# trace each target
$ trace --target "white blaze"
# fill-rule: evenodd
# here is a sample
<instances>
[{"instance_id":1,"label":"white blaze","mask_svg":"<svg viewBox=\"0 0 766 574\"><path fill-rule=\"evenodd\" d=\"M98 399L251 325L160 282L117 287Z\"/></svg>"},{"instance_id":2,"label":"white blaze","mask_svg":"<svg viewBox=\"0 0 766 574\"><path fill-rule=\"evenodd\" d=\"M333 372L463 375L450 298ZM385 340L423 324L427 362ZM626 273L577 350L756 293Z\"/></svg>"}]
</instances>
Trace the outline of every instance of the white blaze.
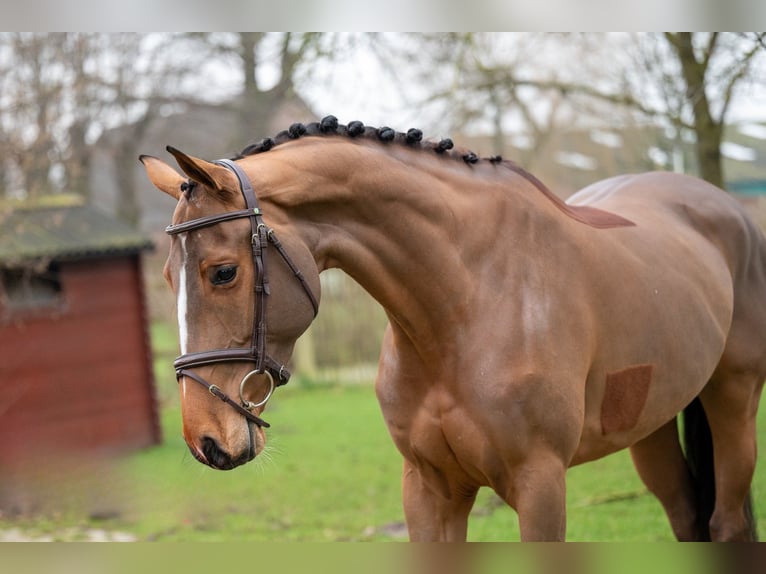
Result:
<instances>
[{"instance_id":1,"label":"white blaze","mask_svg":"<svg viewBox=\"0 0 766 574\"><path fill-rule=\"evenodd\" d=\"M177 310L179 330L179 338L181 354L187 354L188 333L187 316L187 282L186 273L187 255L185 245L185 236L181 235L182 264L180 269L179 284L177 299Z\"/></svg>"},{"instance_id":2,"label":"white blaze","mask_svg":"<svg viewBox=\"0 0 766 574\"><path fill-rule=\"evenodd\" d=\"M180 351L183 356L187 353L188 343L188 335L187 312L188 301L187 296L187 279L186 275L187 255L185 244L186 237L182 234L180 237L181 242L182 262L180 270L177 297L177 317L179 329L179 337ZM182 390L184 397L186 393L186 381L183 377L182 384Z\"/></svg>"}]
</instances>

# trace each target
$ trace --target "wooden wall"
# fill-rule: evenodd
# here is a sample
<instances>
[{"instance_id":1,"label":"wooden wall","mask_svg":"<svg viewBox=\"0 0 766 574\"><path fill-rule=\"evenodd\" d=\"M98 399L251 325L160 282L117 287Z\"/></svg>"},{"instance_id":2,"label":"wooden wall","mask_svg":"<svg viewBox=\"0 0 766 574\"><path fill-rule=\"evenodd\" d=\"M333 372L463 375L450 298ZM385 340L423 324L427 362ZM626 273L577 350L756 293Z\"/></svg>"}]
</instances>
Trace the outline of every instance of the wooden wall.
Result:
<instances>
[{"instance_id":1,"label":"wooden wall","mask_svg":"<svg viewBox=\"0 0 766 574\"><path fill-rule=\"evenodd\" d=\"M114 454L158 443L160 436L142 287L139 255L60 263L61 299L55 307L6 318L0 326L0 467L31 455L48 453Z\"/></svg>"}]
</instances>

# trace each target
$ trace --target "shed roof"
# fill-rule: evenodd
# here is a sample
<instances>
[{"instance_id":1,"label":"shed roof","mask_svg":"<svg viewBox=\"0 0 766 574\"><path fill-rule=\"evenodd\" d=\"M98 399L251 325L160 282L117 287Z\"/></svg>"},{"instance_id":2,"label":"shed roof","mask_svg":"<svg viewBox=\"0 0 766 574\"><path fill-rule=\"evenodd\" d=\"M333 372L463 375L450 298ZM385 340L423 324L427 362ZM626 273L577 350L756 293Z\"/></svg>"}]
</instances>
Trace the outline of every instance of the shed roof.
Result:
<instances>
[{"instance_id":1,"label":"shed roof","mask_svg":"<svg viewBox=\"0 0 766 574\"><path fill-rule=\"evenodd\" d=\"M11 266L23 265L27 262L44 259L67 260L114 254L129 254L152 248L152 243L147 236L92 206L84 205L27 207L22 205L0 212L0 265Z\"/></svg>"}]
</instances>

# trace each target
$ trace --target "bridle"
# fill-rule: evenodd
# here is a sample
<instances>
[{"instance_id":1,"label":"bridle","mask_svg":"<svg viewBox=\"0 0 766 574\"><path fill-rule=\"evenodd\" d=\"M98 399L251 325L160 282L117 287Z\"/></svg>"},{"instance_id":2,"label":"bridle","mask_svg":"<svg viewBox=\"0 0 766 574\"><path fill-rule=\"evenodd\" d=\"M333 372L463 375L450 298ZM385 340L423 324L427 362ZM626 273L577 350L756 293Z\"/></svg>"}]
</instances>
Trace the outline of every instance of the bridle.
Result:
<instances>
[{"instance_id":1,"label":"bridle","mask_svg":"<svg viewBox=\"0 0 766 574\"><path fill-rule=\"evenodd\" d=\"M244 348L229 348L183 354L174 361L177 381L187 377L202 385L214 396L231 406L248 420L261 427L270 427L268 423L251 412L268 401L276 387L286 384L290 377L290 373L283 364L269 356L266 351L267 326L266 319L266 298L270 293L266 263L266 249L269 243L274 247L302 286L314 310L314 317L318 312L318 302L302 273L291 259L274 233L263 221L262 213L248 176L234 161L223 159L213 163L227 168L236 175L246 205L245 209L207 216L168 226L164 231L172 236L242 218L249 218L251 226L250 238L254 273L254 307L251 346ZM224 362L252 362L256 367L244 376L239 387L240 399L239 403L226 394L217 386L206 381L192 370L199 367ZM265 398L256 404L244 399L244 387L250 376L265 374L270 382L270 388Z\"/></svg>"}]
</instances>

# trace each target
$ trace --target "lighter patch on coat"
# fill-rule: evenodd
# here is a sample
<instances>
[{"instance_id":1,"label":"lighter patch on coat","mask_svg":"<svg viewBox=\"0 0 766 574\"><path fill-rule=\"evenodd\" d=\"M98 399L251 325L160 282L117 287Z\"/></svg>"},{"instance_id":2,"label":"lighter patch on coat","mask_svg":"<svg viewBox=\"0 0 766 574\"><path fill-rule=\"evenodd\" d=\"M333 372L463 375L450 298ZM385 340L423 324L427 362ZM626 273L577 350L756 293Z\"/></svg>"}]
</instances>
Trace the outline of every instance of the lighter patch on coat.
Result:
<instances>
[{"instance_id":1,"label":"lighter patch on coat","mask_svg":"<svg viewBox=\"0 0 766 574\"><path fill-rule=\"evenodd\" d=\"M521 317L523 333L526 335L537 334L548 334L550 327L550 302L544 289L528 280L522 285L521 292Z\"/></svg>"}]
</instances>

